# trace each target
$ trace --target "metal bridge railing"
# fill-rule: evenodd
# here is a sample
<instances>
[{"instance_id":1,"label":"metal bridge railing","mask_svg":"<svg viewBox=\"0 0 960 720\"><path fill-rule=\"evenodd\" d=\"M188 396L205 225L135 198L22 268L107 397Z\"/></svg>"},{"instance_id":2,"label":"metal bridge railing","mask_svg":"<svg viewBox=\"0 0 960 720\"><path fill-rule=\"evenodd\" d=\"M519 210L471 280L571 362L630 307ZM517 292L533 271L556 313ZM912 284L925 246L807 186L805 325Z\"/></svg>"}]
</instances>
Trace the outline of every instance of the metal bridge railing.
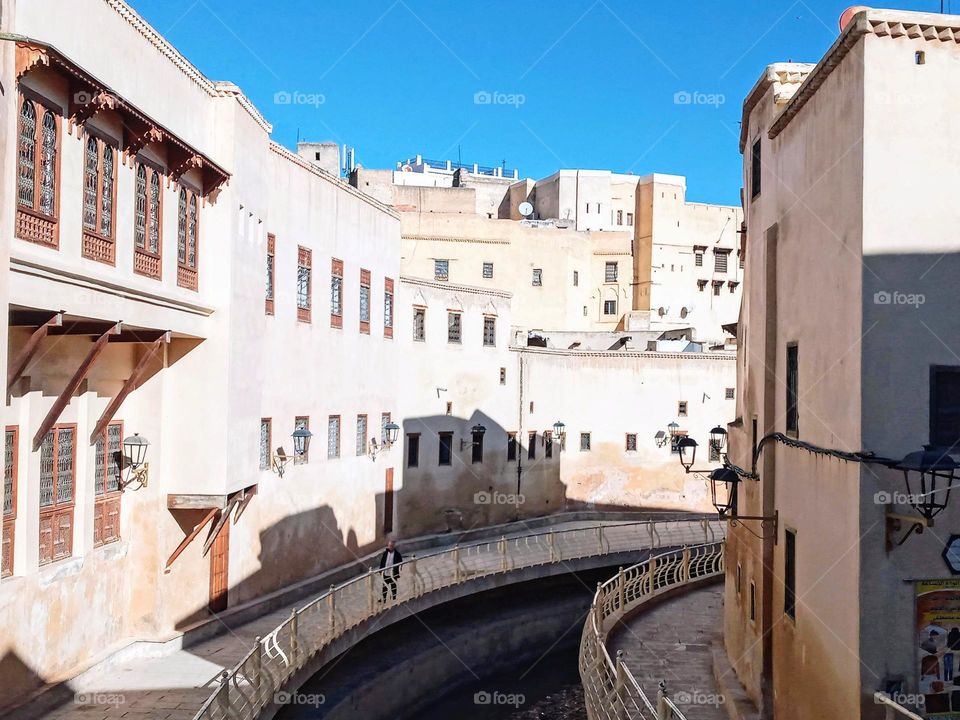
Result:
<instances>
[{"instance_id":1,"label":"metal bridge railing","mask_svg":"<svg viewBox=\"0 0 960 720\"><path fill-rule=\"evenodd\" d=\"M579 659L579 669L584 692L588 720L685 720L685 716L667 695L664 684L660 683L656 699L651 700L634 677L619 653L615 659L611 658L606 648L607 634L624 616L652 598L693 582L723 574L723 539L660 554L626 569L621 568L616 576L599 585L583 631ZM722 525L716 532L718 537L723 535Z\"/></svg>"},{"instance_id":2,"label":"metal bridge railing","mask_svg":"<svg viewBox=\"0 0 960 720\"><path fill-rule=\"evenodd\" d=\"M671 519L618 523L535 533L454 547L406 560L400 567L396 599L384 587L382 570L372 570L337 586L291 613L290 617L264 638L258 638L237 666L221 675L220 683L195 716L195 720L256 720L290 678L328 645L349 630L392 608L443 588L464 583L472 579L550 563L648 548L675 547L719 540L724 536L724 524L717 520L695 519ZM654 588L670 581L664 571L659 571ZM612 610L617 600L608 594L602 602Z\"/></svg>"}]
</instances>

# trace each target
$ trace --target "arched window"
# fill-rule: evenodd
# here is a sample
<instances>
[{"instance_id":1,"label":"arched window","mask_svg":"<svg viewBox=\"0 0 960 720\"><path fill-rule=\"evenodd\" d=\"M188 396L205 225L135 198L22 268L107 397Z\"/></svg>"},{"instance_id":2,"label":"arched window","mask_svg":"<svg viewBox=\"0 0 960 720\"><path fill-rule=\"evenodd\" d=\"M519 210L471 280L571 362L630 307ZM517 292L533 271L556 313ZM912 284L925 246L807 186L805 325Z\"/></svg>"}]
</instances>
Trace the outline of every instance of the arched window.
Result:
<instances>
[{"instance_id":1,"label":"arched window","mask_svg":"<svg viewBox=\"0 0 960 720\"><path fill-rule=\"evenodd\" d=\"M19 119L18 182L18 200L19 204L26 207L33 208L35 204L36 170L36 113L33 103L29 101L24 101L21 107Z\"/></svg>"},{"instance_id":2,"label":"arched window","mask_svg":"<svg viewBox=\"0 0 960 720\"><path fill-rule=\"evenodd\" d=\"M137 163L135 194L135 247L138 249L144 249L146 245L147 189L146 168L141 164Z\"/></svg>"},{"instance_id":3,"label":"arched window","mask_svg":"<svg viewBox=\"0 0 960 720\"><path fill-rule=\"evenodd\" d=\"M112 264L115 260L114 233L114 192L116 167L115 156L116 150L111 144L103 139L88 133L84 149L84 168L82 222L84 232L82 247L83 257Z\"/></svg>"},{"instance_id":4,"label":"arched window","mask_svg":"<svg viewBox=\"0 0 960 720\"><path fill-rule=\"evenodd\" d=\"M198 201L196 193L186 188L181 187L179 198L178 213L178 285L193 290L198 290Z\"/></svg>"},{"instance_id":5,"label":"arched window","mask_svg":"<svg viewBox=\"0 0 960 720\"><path fill-rule=\"evenodd\" d=\"M139 161L136 165L135 203L135 249L134 272L158 279L161 277L161 239L160 224L162 199L160 181L160 173L157 169Z\"/></svg>"},{"instance_id":6,"label":"arched window","mask_svg":"<svg viewBox=\"0 0 960 720\"><path fill-rule=\"evenodd\" d=\"M59 140L59 117L39 101L31 98L22 97L18 115L17 184L17 208L15 233L19 238L56 248L58 244L57 215L58 211L57 194L57 183Z\"/></svg>"}]
</instances>

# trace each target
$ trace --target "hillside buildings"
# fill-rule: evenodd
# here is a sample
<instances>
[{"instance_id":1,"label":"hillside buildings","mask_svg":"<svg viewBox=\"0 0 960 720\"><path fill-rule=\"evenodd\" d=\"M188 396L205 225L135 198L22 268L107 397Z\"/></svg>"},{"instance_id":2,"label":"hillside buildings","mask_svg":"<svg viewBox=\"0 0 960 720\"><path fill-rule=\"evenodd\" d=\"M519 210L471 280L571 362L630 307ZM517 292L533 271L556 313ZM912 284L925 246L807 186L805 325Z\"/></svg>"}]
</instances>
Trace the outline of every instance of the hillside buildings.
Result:
<instances>
[{"instance_id":1,"label":"hillside buildings","mask_svg":"<svg viewBox=\"0 0 960 720\"><path fill-rule=\"evenodd\" d=\"M0 351L7 359L0 422L5 429L0 619L0 709L17 704L38 686L71 677L136 641L164 642L212 621L210 617L362 556L385 540L583 507L703 510L710 507L705 483L684 475L675 462L676 436L706 437L736 404L734 355L702 349L725 345L720 325L736 318L738 210L684 203L682 178L638 177L632 197L596 190L604 222L571 217L530 223L512 217L520 202L536 201L537 185L481 171L448 187L390 183L390 197L332 173L330 146L302 146L296 154L270 140L271 125L237 86L208 79L122 0L3 0L0 18L0 173L0 298L9 313L0 328ZM566 203L565 170L556 182L558 203Z\"/></svg>"},{"instance_id":2,"label":"hillside buildings","mask_svg":"<svg viewBox=\"0 0 960 720\"><path fill-rule=\"evenodd\" d=\"M746 287L739 325L737 417L730 427L730 461L759 475L740 482L738 513L776 518L776 527L746 520L728 530L724 634L727 651L737 674L770 718L883 718L886 708L875 701L875 692L931 717L956 717L960 710L954 675L960 592L952 549L960 511L949 492L960 433L956 386L960 365L954 277L960 272L953 191L959 171L945 150L960 129L953 120L949 89L955 86L960 17L887 10L859 10L848 13L842 34L816 66L783 62L767 67L744 102L741 143L744 156ZM926 445L932 451L905 464L902 459ZM930 485L934 468L942 475Z\"/></svg>"}]
</instances>

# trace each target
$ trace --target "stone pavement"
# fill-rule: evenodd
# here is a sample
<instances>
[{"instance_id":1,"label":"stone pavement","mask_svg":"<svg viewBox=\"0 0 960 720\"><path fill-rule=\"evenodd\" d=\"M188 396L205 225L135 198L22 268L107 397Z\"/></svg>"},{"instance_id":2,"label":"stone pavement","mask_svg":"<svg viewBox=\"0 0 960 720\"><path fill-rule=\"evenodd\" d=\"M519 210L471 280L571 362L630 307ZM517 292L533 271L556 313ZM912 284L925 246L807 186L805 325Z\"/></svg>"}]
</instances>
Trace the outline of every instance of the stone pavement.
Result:
<instances>
[{"instance_id":1,"label":"stone pavement","mask_svg":"<svg viewBox=\"0 0 960 720\"><path fill-rule=\"evenodd\" d=\"M713 668L711 645L720 641L723 583L670 597L631 617L611 633L607 646L611 656L622 650L624 661L652 703L656 703L658 683L665 680L668 695L689 720L727 720L728 716L722 696L717 688Z\"/></svg>"},{"instance_id":2,"label":"stone pavement","mask_svg":"<svg viewBox=\"0 0 960 720\"><path fill-rule=\"evenodd\" d=\"M289 616L294 608L302 607L319 595L298 600L248 622L232 627L224 626L223 633L186 648L159 657L127 659L87 673L71 681L64 703L54 710L30 715L51 720L116 720L121 717L130 720L191 720L216 686L219 674L225 669L232 668L247 654L257 636L265 637ZM557 531L596 527L599 523L610 528L610 536L617 534L616 521L601 522L576 520L554 524L549 529ZM512 531L503 533L506 538L523 538L532 532L519 522ZM437 552L443 546L423 552ZM543 532L548 528L538 528L533 532Z\"/></svg>"}]
</instances>

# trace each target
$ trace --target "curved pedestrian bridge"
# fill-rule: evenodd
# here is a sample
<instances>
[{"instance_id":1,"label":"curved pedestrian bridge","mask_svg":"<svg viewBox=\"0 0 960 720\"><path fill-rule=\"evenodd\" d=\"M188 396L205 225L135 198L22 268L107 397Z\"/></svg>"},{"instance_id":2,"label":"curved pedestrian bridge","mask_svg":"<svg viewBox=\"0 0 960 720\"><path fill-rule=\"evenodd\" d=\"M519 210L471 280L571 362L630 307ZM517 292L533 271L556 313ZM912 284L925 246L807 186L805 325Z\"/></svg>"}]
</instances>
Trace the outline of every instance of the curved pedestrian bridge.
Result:
<instances>
[{"instance_id":1,"label":"curved pedestrian bridge","mask_svg":"<svg viewBox=\"0 0 960 720\"><path fill-rule=\"evenodd\" d=\"M599 586L583 629L579 662L588 720L721 720L727 717L724 700L714 684L711 644L722 613L720 590L708 585L723 578L723 540L655 554L624 570Z\"/></svg>"},{"instance_id":2,"label":"curved pedestrian bridge","mask_svg":"<svg viewBox=\"0 0 960 720\"><path fill-rule=\"evenodd\" d=\"M546 577L633 563L648 556L651 550L697 545L723 539L724 522L691 515L645 516L623 522L623 514L606 516L599 512L586 521L557 516L536 521L553 525L532 529L532 521L503 526L500 537L423 551L419 556L405 551L395 598L383 599L382 571L375 569L359 574L311 598L224 628L228 631L191 647L148 657L130 652L69 682L73 698L44 717L66 720L112 720L134 711L142 715L173 720L249 720L272 717L279 709L277 698L299 688L324 665L375 632L423 610L480 592ZM366 557L364 563L375 564L375 556ZM401 544L409 548L419 541L413 540Z\"/></svg>"}]
</instances>

